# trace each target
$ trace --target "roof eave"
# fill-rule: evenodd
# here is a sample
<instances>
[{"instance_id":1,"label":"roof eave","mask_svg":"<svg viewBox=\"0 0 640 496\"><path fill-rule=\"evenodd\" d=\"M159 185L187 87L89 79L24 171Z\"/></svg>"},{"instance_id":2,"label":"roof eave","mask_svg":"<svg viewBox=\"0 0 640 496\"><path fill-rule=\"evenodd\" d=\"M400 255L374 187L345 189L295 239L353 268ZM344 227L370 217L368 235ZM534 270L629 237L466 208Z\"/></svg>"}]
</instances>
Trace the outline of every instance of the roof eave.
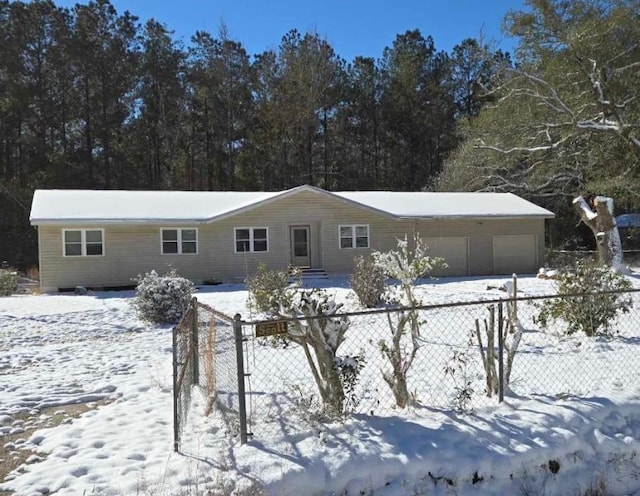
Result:
<instances>
[{"instance_id":1,"label":"roof eave","mask_svg":"<svg viewBox=\"0 0 640 496\"><path fill-rule=\"evenodd\" d=\"M409 216L405 215L395 217L399 220L457 220L472 219L476 220L489 219L502 219L507 220L511 219L534 218L539 218L546 219L555 218L555 214L552 213L548 214L513 214L507 215L499 214L493 215L489 214L477 215L430 215L431 216L419 215Z\"/></svg>"},{"instance_id":2,"label":"roof eave","mask_svg":"<svg viewBox=\"0 0 640 496\"><path fill-rule=\"evenodd\" d=\"M203 219L145 219L128 218L112 219L92 218L80 219L75 218L41 219L30 219L31 226L48 225L72 225L76 226L83 225L115 225L119 224L154 225L182 225L205 224L207 221Z\"/></svg>"},{"instance_id":3,"label":"roof eave","mask_svg":"<svg viewBox=\"0 0 640 496\"><path fill-rule=\"evenodd\" d=\"M151 225L193 225L210 224L252 209L257 205L253 204L212 218L204 219L147 219L125 218L112 219L96 218L84 218L80 219L74 218L43 219L35 218L30 219L30 224L34 226L45 225L72 225L76 226L85 225L116 225L120 224ZM555 214L489 215L433 215L429 216L421 215L396 215L376 209L336 196L331 195L338 200L346 202L382 215L399 220L447 220L470 219L478 220L491 219L555 218Z\"/></svg>"}]
</instances>

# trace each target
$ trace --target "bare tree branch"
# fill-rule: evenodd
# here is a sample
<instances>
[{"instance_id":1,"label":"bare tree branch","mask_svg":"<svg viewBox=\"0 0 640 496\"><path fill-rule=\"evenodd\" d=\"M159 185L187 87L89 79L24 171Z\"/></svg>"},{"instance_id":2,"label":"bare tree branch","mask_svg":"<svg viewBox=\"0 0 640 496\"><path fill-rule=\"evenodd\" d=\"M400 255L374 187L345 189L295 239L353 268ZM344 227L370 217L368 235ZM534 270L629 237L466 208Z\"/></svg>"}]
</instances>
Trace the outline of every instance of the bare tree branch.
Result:
<instances>
[{"instance_id":1,"label":"bare tree branch","mask_svg":"<svg viewBox=\"0 0 640 496\"><path fill-rule=\"evenodd\" d=\"M507 149L503 149L497 146L490 145L486 145L482 139L478 139L474 147L480 149L485 149L495 151L504 154L509 154L518 152L522 152L533 153L552 150L559 147L572 136L566 136L566 137L552 143L548 145L543 145L531 147L514 147Z\"/></svg>"}]
</instances>

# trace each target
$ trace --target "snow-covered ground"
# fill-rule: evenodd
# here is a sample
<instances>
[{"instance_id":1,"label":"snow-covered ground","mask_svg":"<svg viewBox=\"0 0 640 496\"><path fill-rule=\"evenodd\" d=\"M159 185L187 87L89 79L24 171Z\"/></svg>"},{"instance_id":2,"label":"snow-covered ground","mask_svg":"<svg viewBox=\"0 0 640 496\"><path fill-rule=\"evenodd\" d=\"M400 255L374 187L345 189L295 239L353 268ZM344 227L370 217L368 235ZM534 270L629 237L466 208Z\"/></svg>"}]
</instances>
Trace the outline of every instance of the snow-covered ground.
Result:
<instances>
[{"instance_id":1,"label":"snow-covered ground","mask_svg":"<svg viewBox=\"0 0 640 496\"><path fill-rule=\"evenodd\" d=\"M0 489L23 495L63 494L68 495L187 495L267 494L272 495L374 495L379 496L521 494L574 495L597 494L640 494L640 383L640 354L635 353L640 333L632 334L640 322L635 309L625 317L637 319L612 340L557 340L555 349L548 341L527 359L534 365L556 367L555 359L584 375L579 392L571 388L546 393L508 396L503 404L478 403L472 412L458 413L442 406L435 408L416 390L421 405L403 411L381 408L371 414L357 413L342 423L316 424L288 412L282 423L286 428L260 436L261 418L253 426L255 437L242 447L216 412L204 417L204 399L195 394L180 454L173 452L173 436L171 328L167 326L152 327L139 321L130 305L132 292L111 292L84 296L68 295L17 296L0 298L0 447L4 445L2 465L21 452L36 453L0 482ZM496 298L505 295L496 289L505 278L465 278L427 282L419 288L424 301L434 303ZM243 286L205 287L197 298L228 315L239 312L249 319ZM77 418L52 427L40 428L56 410L78 403L96 406ZM522 294L553 294L554 282L527 277L518 282ZM350 309L355 307L344 278L321 283ZM598 371L609 362L612 371L627 370L605 382ZM255 376L253 390L263 388ZM522 379L517 387L529 386ZM255 353L269 353L268 347Z\"/></svg>"}]
</instances>

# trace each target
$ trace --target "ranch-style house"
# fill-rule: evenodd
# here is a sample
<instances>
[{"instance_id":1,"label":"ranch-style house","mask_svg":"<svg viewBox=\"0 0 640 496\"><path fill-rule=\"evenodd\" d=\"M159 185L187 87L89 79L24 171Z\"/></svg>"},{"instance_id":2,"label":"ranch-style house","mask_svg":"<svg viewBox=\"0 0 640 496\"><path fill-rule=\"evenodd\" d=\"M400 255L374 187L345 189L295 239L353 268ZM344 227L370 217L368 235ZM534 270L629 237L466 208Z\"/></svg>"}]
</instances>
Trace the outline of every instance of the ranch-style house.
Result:
<instances>
[{"instance_id":1,"label":"ranch-style house","mask_svg":"<svg viewBox=\"0 0 640 496\"><path fill-rule=\"evenodd\" d=\"M448 266L433 275L458 276L522 273L534 273L543 263L545 240L545 220L554 217L553 213L511 193L447 193L368 191L333 192L305 185L280 192L63 190L36 190L29 219L38 231L41 290L51 292L82 286L98 289L133 285L134 277L154 269L160 274L171 268L197 283L243 281L263 261L268 267L280 269L290 265L331 273L350 273L355 256L396 248L398 239L418 234L428 243L433 256L443 256Z\"/></svg>"}]
</instances>

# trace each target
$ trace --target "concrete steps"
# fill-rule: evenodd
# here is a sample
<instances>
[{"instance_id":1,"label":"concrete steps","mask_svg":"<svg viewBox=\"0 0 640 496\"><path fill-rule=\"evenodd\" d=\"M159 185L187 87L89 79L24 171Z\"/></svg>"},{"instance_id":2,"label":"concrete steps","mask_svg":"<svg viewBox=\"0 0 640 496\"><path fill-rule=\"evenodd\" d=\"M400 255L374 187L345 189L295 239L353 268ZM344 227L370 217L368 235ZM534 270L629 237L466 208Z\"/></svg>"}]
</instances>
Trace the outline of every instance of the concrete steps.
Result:
<instances>
[{"instance_id":1,"label":"concrete steps","mask_svg":"<svg viewBox=\"0 0 640 496\"><path fill-rule=\"evenodd\" d=\"M304 268L300 268L300 276L303 281L311 279L328 279L329 277L327 273L324 269L320 268L312 268L306 267Z\"/></svg>"}]
</instances>

